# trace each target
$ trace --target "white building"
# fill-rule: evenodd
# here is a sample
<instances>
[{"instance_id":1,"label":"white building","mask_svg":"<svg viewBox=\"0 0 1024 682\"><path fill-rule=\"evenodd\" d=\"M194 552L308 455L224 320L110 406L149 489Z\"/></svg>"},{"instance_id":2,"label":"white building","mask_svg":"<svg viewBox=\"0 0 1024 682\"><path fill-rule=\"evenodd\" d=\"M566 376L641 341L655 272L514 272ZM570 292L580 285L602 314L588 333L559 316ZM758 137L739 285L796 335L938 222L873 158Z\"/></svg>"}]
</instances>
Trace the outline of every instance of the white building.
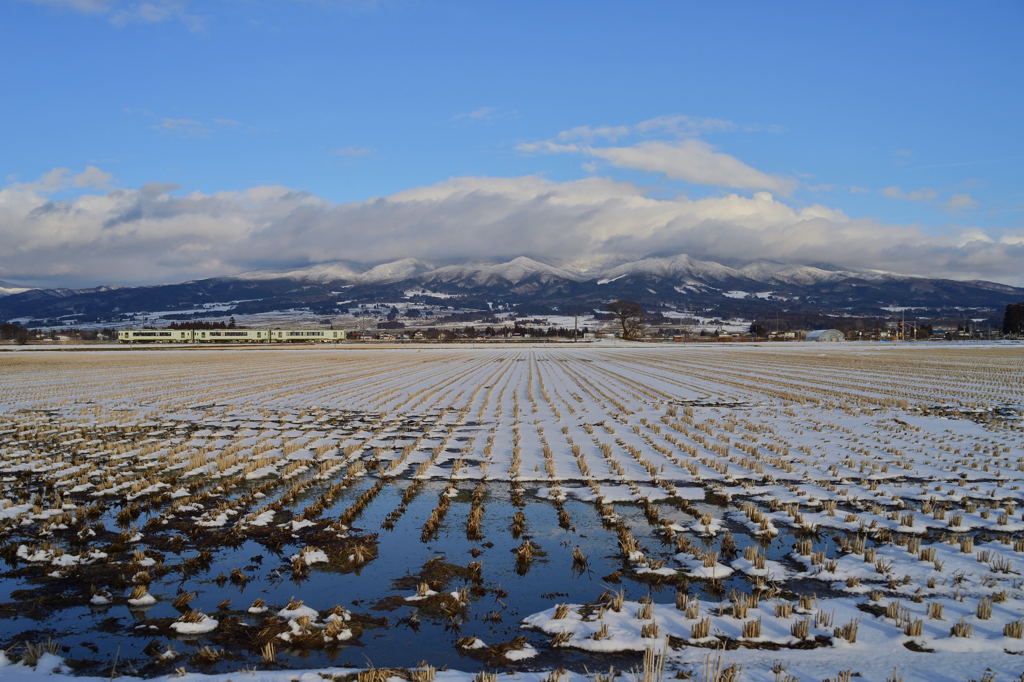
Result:
<instances>
[{"instance_id":1,"label":"white building","mask_svg":"<svg viewBox=\"0 0 1024 682\"><path fill-rule=\"evenodd\" d=\"M824 342L840 342L845 341L845 336L841 331L834 329L822 329L820 330L815 330L808 333L806 339L807 341Z\"/></svg>"}]
</instances>

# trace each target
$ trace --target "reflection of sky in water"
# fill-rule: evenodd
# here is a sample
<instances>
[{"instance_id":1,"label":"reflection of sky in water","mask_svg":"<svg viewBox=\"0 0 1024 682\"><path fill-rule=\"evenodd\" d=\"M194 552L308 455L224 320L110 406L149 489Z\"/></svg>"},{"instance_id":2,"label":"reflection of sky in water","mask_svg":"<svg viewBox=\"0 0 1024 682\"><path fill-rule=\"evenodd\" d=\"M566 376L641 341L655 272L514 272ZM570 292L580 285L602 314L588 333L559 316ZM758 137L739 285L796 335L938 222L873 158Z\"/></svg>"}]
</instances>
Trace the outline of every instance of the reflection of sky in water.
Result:
<instances>
[{"instance_id":1,"label":"reflection of sky in water","mask_svg":"<svg viewBox=\"0 0 1024 682\"><path fill-rule=\"evenodd\" d=\"M611 583L604 578L623 569L615 533L602 525L593 504L569 499L564 504L573 525L569 531L558 526L557 507L528 493L525 497L526 535L516 540L508 530L516 508L510 503L507 484L490 484L486 498L482 542L469 542L464 534L473 482L463 482L461 495L454 499L437 537L424 544L420 540L421 527L448 483L429 482L420 489L392 531L379 530L381 520L398 505L407 481L384 487L355 523L355 529L379 533L379 556L357 573L340 573L316 564L298 584L292 580L287 558L304 545L301 541L285 548L279 558L251 539L236 549L218 549L210 569L182 581L173 569L149 588L160 601L149 609L130 609L121 603L105 607L74 606L61 609L59 599L36 620L24 616L0 619L4 642L31 641L51 636L68 648L67 658L94 661L91 672L105 671L116 653L122 673L149 660L141 651L154 638L184 655L174 663L197 669L187 658L195 647L211 642L168 636L165 629L150 626L155 619L174 619L180 614L170 605L179 589L198 593L190 606L217 618L217 603L230 598L232 612L257 628L261 618L242 613L256 598L265 600L274 612L293 597L322 612L340 604L357 613L387 618L387 626L365 630L358 642L341 645L332 651L289 651L283 641L278 645L278 663L289 668L344 665L411 666L423 661L471 671L484 667L482 662L464 655L454 646L458 637L475 636L492 645L524 634L542 655L512 666L590 668L633 660L627 656L587 654L546 646L547 636L521 629L520 619L559 602L578 603L594 601L604 589L623 589L630 600L650 593L657 602L673 602L674 585L651 585L630 579L624 570L621 583ZM412 594L394 587L393 580L414 573L434 556L462 566L473 560L481 563L487 594L473 599L457 631L446 620L421 614L415 630L407 618L417 610L409 603L391 611L372 608L383 597ZM676 547L651 529L638 505L619 503L615 508L651 558L671 559ZM527 536L546 553L536 558L525 575L517 574L513 551ZM226 672L261 662L255 646L253 651L234 651L224 660L206 669ZM323 517L334 517L374 482L368 476L343 492ZM213 578L237 568L253 578L247 585L217 585ZM655 504L662 517L688 524L693 518L668 501ZM793 539L783 534L768 547L768 557L782 561ZM6 601L15 589L34 589L24 578L0 582ZM571 552L578 545L589 561L582 574L573 569ZM723 582L724 592L747 587L747 581L737 574ZM728 522L740 549L751 542L742 527ZM716 549L720 539L690 536L695 545ZM707 599L718 598L695 580L689 590ZM494 611L502 615L501 623L483 618ZM697 502L695 511L723 509ZM448 587L454 591L466 583L455 577ZM167 565L180 564L180 558L166 553ZM249 560L256 555L265 557L259 566ZM469 551L475 547L483 552L475 559ZM37 592L50 594L44 582Z\"/></svg>"}]
</instances>

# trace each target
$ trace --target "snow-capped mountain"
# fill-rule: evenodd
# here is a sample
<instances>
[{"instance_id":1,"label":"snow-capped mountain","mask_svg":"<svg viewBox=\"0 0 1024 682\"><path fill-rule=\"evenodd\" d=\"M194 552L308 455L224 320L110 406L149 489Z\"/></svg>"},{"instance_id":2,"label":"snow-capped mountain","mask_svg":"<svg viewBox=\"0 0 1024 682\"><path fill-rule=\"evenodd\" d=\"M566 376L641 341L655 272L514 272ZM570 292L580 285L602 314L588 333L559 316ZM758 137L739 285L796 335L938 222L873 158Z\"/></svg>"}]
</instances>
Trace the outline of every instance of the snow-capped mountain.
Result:
<instances>
[{"instance_id":1,"label":"snow-capped mountain","mask_svg":"<svg viewBox=\"0 0 1024 682\"><path fill-rule=\"evenodd\" d=\"M413 277L433 269L433 266L412 257L376 265L368 268L348 262L338 261L317 264L286 270L262 270L245 272L234 277L243 280L263 280L284 279L301 280L315 282L330 282L339 281L369 283L393 282Z\"/></svg>"},{"instance_id":2,"label":"snow-capped mountain","mask_svg":"<svg viewBox=\"0 0 1024 682\"><path fill-rule=\"evenodd\" d=\"M557 267L526 257L518 257L507 262L499 263L482 263L448 266L439 268L424 274L424 280L431 283L442 283L460 286L492 286L504 283L518 285L529 279L535 280L541 284L548 284L559 280L576 281L583 279L580 275L569 270Z\"/></svg>"},{"instance_id":3,"label":"snow-capped mountain","mask_svg":"<svg viewBox=\"0 0 1024 682\"><path fill-rule=\"evenodd\" d=\"M375 284L401 281L413 278L420 278L426 282L435 282L463 286L489 286L503 282L517 284L529 278L539 278L543 283L558 279L577 280L582 276L570 270L550 265L524 256L506 262L492 263L475 263L448 265L440 267L414 258L406 258L362 268L356 264L345 262L322 263L289 270L265 270L246 272L235 277L246 280L291 279L318 282L339 281L364 284Z\"/></svg>"},{"instance_id":4,"label":"snow-capped mountain","mask_svg":"<svg viewBox=\"0 0 1024 682\"><path fill-rule=\"evenodd\" d=\"M754 282L808 285L854 277L877 280L901 275L871 271L851 271L763 261L757 261L734 267L711 261L695 259L685 253L670 257L647 258L592 270L581 270L573 267L552 265L523 255L504 262L482 262L437 266L417 259L407 258L366 267L349 262L322 263L295 269L254 271L237 275L238 279L263 280L283 278L316 282L342 281L351 283L372 284L395 282L416 278L424 282L464 287L487 287L504 283L516 285L530 279L545 284L561 280L573 282L593 280L600 284L606 284L626 276L645 277L673 280L678 284L707 285L728 280L749 280Z\"/></svg>"},{"instance_id":5,"label":"snow-capped mountain","mask_svg":"<svg viewBox=\"0 0 1024 682\"><path fill-rule=\"evenodd\" d=\"M497 307L531 313L595 309L617 298L637 300L650 310L701 310L703 314L754 317L783 310L796 313L860 316L886 315L893 306L915 308L928 314L995 318L1006 304L1024 300L1024 289L991 282L939 279L874 271L850 270L825 266L761 261L726 264L679 254L610 264L560 265L525 256L497 262L432 264L412 257L374 265L351 262L320 263L284 270L247 272L239 275L156 286L78 290L60 289L20 291L0 297L0 320L111 320L141 312L156 311L167 320L198 318L210 310L239 314L302 310L325 316L340 314L353 305L404 301L440 304L464 311L491 311Z\"/></svg>"},{"instance_id":6,"label":"snow-capped mountain","mask_svg":"<svg viewBox=\"0 0 1024 682\"><path fill-rule=\"evenodd\" d=\"M245 272L235 276L236 279L258 281L285 279L302 280L314 282L326 282L342 280L350 280L360 275L363 271L346 262L337 261L311 265L298 268L283 270L261 270Z\"/></svg>"},{"instance_id":7,"label":"snow-capped mountain","mask_svg":"<svg viewBox=\"0 0 1024 682\"><path fill-rule=\"evenodd\" d=\"M748 280L765 284L810 285L850 278L877 280L889 277L909 277L904 275L874 271L855 271L823 268L811 266L787 264L770 261L754 261L738 267L732 267L712 261L698 260L684 254L663 258L650 258L624 263L604 271L599 281L605 283L626 276L644 276L678 280L679 284L705 285L728 280Z\"/></svg>"},{"instance_id":8,"label":"snow-capped mountain","mask_svg":"<svg viewBox=\"0 0 1024 682\"><path fill-rule=\"evenodd\" d=\"M719 281L739 276L736 270L716 262L697 260L684 253L673 257L659 258L650 258L624 263L603 272L598 280L599 283L606 284L627 276L640 276L674 280L680 284L698 284Z\"/></svg>"},{"instance_id":9,"label":"snow-capped mountain","mask_svg":"<svg viewBox=\"0 0 1024 682\"><path fill-rule=\"evenodd\" d=\"M433 266L414 258L406 258L374 266L352 279L362 283L377 283L394 282L416 277L432 270Z\"/></svg>"},{"instance_id":10,"label":"snow-capped mountain","mask_svg":"<svg viewBox=\"0 0 1024 682\"><path fill-rule=\"evenodd\" d=\"M805 286L826 282L832 282L847 278L857 278L871 280L880 280L890 277L908 277L904 275L898 275L876 271L864 271L830 270L812 266L783 264L767 261L755 261L736 270L738 275L755 281L772 282Z\"/></svg>"}]
</instances>

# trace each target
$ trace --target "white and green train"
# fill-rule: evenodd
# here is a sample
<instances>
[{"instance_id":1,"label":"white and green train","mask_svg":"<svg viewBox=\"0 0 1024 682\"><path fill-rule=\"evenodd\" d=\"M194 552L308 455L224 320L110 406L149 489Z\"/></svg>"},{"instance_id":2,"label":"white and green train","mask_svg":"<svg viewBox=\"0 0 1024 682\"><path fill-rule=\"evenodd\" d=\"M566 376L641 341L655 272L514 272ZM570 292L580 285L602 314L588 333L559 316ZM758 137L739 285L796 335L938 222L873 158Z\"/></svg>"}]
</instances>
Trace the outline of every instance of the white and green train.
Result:
<instances>
[{"instance_id":1,"label":"white and green train","mask_svg":"<svg viewBox=\"0 0 1024 682\"><path fill-rule=\"evenodd\" d=\"M195 330L193 341L196 342L212 343L235 342L258 343L267 343L270 339L270 330L264 330L214 329L216 330Z\"/></svg>"},{"instance_id":2,"label":"white and green train","mask_svg":"<svg viewBox=\"0 0 1024 682\"><path fill-rule=\"evenodd\" d=\"M219 329L197 330L144 329L140 330L118 330L118 340L123 343L262 343L335 342L344 340L346 336L345 330L327 329L279 329L265 330Z\"/></svg>"}]
</instances>

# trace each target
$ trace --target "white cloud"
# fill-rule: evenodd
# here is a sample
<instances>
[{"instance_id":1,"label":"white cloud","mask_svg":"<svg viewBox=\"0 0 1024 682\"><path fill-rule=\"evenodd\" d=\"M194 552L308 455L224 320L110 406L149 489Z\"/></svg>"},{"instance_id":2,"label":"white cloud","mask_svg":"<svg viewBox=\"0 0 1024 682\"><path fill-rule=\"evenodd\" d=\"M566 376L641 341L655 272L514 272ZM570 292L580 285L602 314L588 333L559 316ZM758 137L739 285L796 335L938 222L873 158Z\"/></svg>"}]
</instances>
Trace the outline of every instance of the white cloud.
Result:
<instances>
[{"instance_id":1,"label":"white cloud","mask_svg":"<svg viewBox=\"0 0 1024 682\"><path fill-rule=\"evenodd\" d=\"M367 147L351 146L345 146L347 147L338 148L331 151L331 155L346 157L359 157L366 156L372 153L371 149Z\"/></svg>"},{"instance_id":2,"label":"white cloud","mask_svg":"<svg viewBox=\"0 0 1024 682\"><path fill-rule=\"evenodd\" d=\"M602 159L617 167L663 174L668 177L696 184L739 189L764 189L787 194L795 188L797 182L790 178L764 173L727 154L717 151L708 143L694 138L675 142L645 141L629 146L600 147L572 144L564 144L548 141L520 144L517 149L526 153L576 153Z\"/></svg>"},{"instance_id":3,"label":"white cloud","mask_svg":"<svg viewBox=\"0 0 1024 682\"><path fill-rule=\"evenodd\" d=\"M598 140L616 141L633 133L635 129L631 126L594 126L584 125L561 131L554 138L561 143L580 141L586 143L592 143Z\"/></svg>"},{"instance_id":4,"label":"white cloud","mask_svg":"<svg viewBox=\"0 0 1024 682\"><path fill-rule=\"evenodd\" d=\"M457 114L453 116L453 120L466 120L476 122L492 121L512 116L517 112L510 110L505 110L497 107L489 106L483 106L474 110Z\"/></svg>"},{"instance_id":5,"label":"white cloud","mask_svg":"<svg viewBox=\"0 0 1024 682\"><path fill-rule=\"evenodd\" d=\"M879 191L884 196L895 199L909 201L926 202L934 200L938 195L937 191L930 187L924 187L914 190L905 190L898 186L889 186Z\"/></svg>"},{"instance_id":6,"label":"white cloud","mask_svg":"<svg viewBox=\"0 0 1024 682\"><path fill-rule=\"evenodd\" d=\"M41 195L48 195L72 188L87 189L107 189L113 184L113 175L94 166L90 165L76 174L70 169L61 167L53 169L45 173L35 180L22 183L13 183L7 188Z\"/></svg>"},{"instance_id":7,"label":"white cloud","mask_svg":"<svg viewBox=\"0 0 1024 682\"><path fill-rule=\"evenodd\" d=\"M879 191L882 195L893 199L925 203L935 205L950 213L959 213L977 208L980 204L969 193L957 193L952 195L942 203L938 205L939 192L930 187L924 187L914 190L905 190L898 186L889 186Z\"/></svg>"},{"instance_id":8,"label":"white cloud","mask_svg":"<svg viewBox=\"0 0 1024 682\"><path fill-rule=\"evenodd\" d=\"M72 177L72 183L74 187L79 188L104 189L109 187L113 180L113 175L94 166L87 166L83 171L77 174Z\"/></svg>"},{"instance_id":9,"label":"white cloud","mask_svg":"<svg viewBox=\"0 0 1024 682\"><path fill-rule=\"evenodd\" d=\"M242 124L238 121L230 118L215 118L208 120L180 117L161 117L147 110L126 109L126 113L145 117L154 121L149 127L153 130L182 137L206 137L218 130L238 128Z\"/></svg>"},{"instance_id":10,"label":"white cloud","mask_svg":"<svg viewBox=\"0 0 1024 682\"><path fill-rule=\"evenodd\" d=\"M964 193L960 193L951 195L943 204L943 208L950 212L959 212L973 209L979 207L979 202L973 198L970 194Z\"/></svg>"},{"instance_id":11,"label":"white cloud","mask_svg":"<svg viewBox=\"0 0 1024 682\"><path fill-rule=\"evenodd\" d=\"M742 125L727 120L678 114L672 114L647 119L635 124L595 126L584 125L561 131L555 135L554 140L561 143L572 142L593 143L599 140L614 142L630 136L679 138L697 136L710 133L738 131L751 132L778 132L783 129L779 126Z\"/></svg>"},{"instance_id":12,"label":"white cloud","mask_svg":"<svg viewBox=\"0 0 1024 682\"><path fill-rule=\"evenodd\" d=\"M214 193L182 192L172 185L149 184L138 188L88 192L60 201L48 195L57 188L73 185L78 176L101 181L100 170L76 173L60 168L34 182L0 187L0 279L70 285L171 281L228 274L264 267L283 267L334 260L377 262L412 256L440 262L458 259L495 259L526 255L561 262L592 262L641 257L656 252L689 253L697 257L746 260L762 258L1022 283L1019 263L1024 261L1024 231L975 230L949 236L931 236L914 227L852 219L825 205L795 207L765 192L698 199L651 197L635 184L597 177L558 183L536 176L508 178L459 178L360 202L334 203L301 191L274 186Z\"/></svg>"},{"instance_id":13,"label":"white cloud","mask_svg":"<svg viewBox=\"0 0 1024 682\"><path fill-rule=\"evenodd\" d=\"M496 112L495 108L486 106L467 112L458 114L453 118L460 119L486 120L491 118Z\"/></svg>"},{"instance_id":14,"label":"white cloud","mask_svg":"<svg viewBox=\"0 0 1024 682\"><path fill-rule=\"evenodd\" d=\"M209 128L203 123L197 120L185 118L178 118L164 117L150 127L156 130L178 134L185 136L201 136L209 133Z\"/></svg>"},{"instance_id":15,"label":"white cloud","mask_svg":"<svg viewBox=\"0 0 1024 682\"><path fill-rule=\"evenodd\" d=\"M22 0L34 4L72 10L85 13L94 14L101 14L109 11L114 4L113 0Z\"/></svg>"},{"instance_id":16,"label":"white cloud","mask_svg":"<svg viewBox=\"0 0 1024 682\"><path fill-rule=\"evenodd\" d=\"M662 174L670 178L696 184L738 189L763 189L788 195L798 184L794 179L762 172L695 137L706 133L741 130L746 131L776 129L741 125L721 119L692 117L684 115L668 115L648 119L635 124L608 126L580 126L558 132L552 139L519 143L517 150L527 154L580 154L605 161L616 167ZM634 139L633 143L612 144L630 138Z\"/></svg>"},{"instance_id":17,"label":"white cloud","mask_svg":"<svg viewBox=\"0 0 1024 682\"><path fill-rule=\"evenodd\" d=\"M675 144L652 141L625 147L587 148L586 153L603 159L618 167L661 173L669 177L697 184L744 189L765 189L786 193L794 188L796 182L791 179L764 173L753 168L732 156L717 151L710 145L700 140L690 139Z\"/></svg>"},{"instance_id":18,"label":"white cloud","mask_svg":"<svg viewBox=\"0 0 1024 682\"><path fill-rule=\"evenodd\" d=\"M177 20L194 32L202 31L205 27L205 18L189 11L189 0L21 0L34 4L69 10L91 15L102 16L115 26L122 27L131 24L151 24Z\"/></svg>"}]
</instances>

